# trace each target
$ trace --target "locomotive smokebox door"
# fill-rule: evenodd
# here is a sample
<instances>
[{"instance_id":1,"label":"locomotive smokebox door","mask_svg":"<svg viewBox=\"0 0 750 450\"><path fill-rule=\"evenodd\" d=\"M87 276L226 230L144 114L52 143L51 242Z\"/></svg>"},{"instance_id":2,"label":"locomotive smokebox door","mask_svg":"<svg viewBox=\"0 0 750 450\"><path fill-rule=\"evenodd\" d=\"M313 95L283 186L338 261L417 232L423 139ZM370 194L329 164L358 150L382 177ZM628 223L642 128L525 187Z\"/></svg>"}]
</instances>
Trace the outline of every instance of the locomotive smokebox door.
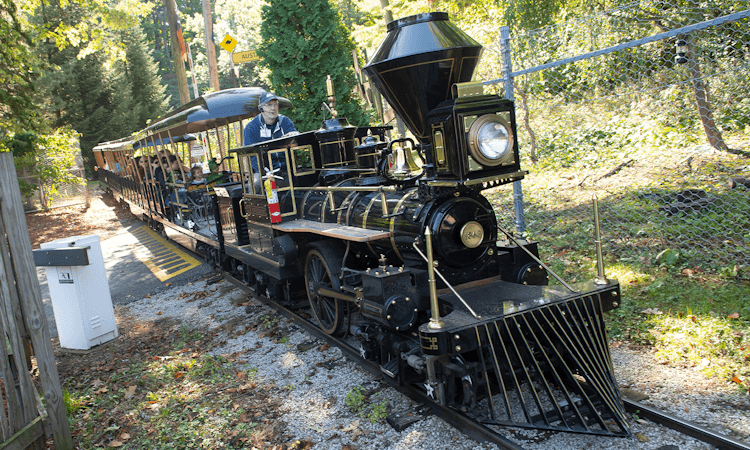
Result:
<instances>
[{"instance_id":1,"label":"locomotive smokebox door","mask_svg":"<svg viewBox=\"0 0 750 450\"><path fill-rule=\"evenodd\" d=\"M420 298L416 287L413 283L412 273L407 269L391 267L380 267L362 274L364 300L362 301L361 310L363 315L377 320L398 331L404 331L414 326L417 322L417 318L420 307Z\"/></svg>"}]
</instances>

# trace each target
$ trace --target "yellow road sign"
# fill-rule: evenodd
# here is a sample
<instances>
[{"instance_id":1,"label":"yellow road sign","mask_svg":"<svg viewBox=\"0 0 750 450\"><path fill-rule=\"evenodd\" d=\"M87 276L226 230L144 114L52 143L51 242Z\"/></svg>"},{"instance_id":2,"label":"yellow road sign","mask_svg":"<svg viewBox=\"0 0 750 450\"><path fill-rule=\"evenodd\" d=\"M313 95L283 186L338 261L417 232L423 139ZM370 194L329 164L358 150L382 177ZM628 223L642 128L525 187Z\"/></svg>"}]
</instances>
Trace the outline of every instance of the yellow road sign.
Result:
<instances>
[{"instance_id":1,"label":"yellow road sign","mask_svg":"<svg viewBox=\"0 0 750 450\"><path fill-rule=\"evenodd\" d=\"M230 53L233 52L233 51L237 44L237 42L231 35L227 33L220 44L220 46Z\"/></svg>"},{"instance_id":2,"label":"yellow road sign","mask_svg":"<svg viewBox=\"0 0 750 450\"><path fill-rule=\"evenodd\" d=\"M257 55L255 50L251 50L249 51L245 51L241 52L233 53L232 57L234 63L241 63L259 60L261 58Z\"/></svg>"}]
</instances>

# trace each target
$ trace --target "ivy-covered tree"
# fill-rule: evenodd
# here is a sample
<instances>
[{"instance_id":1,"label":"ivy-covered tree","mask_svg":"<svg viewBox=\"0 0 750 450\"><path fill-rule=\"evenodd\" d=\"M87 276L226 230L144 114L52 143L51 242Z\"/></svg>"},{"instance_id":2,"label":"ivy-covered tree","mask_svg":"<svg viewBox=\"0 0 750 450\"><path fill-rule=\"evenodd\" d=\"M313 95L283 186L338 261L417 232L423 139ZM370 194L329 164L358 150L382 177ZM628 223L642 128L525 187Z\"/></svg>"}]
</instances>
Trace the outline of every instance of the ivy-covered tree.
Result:
<instances>
[{"instance_id":1,"label":"ivy-covered tree","mask_svg":"<svg viewBox=\"0 0 750 450\"><path fill-rule=\"evenodd\" d=\"M331 76L336 96L335 108L340 117L347 117L351 124L364 125L369 121L353 91L356 82L353 69L352 51L355 46L338 13L328 0L299 0L290 2L283 0L268 0L262 11L261 42L258 48L258 54L262 59L261 64L270 70L270 82L275 93L291 99L295 107L292 111L283 112L294 121L297 128L302 131L319 128L324 114L321 110L322 103L327 100L326 77Z\"/></svg>"}]
</instances>

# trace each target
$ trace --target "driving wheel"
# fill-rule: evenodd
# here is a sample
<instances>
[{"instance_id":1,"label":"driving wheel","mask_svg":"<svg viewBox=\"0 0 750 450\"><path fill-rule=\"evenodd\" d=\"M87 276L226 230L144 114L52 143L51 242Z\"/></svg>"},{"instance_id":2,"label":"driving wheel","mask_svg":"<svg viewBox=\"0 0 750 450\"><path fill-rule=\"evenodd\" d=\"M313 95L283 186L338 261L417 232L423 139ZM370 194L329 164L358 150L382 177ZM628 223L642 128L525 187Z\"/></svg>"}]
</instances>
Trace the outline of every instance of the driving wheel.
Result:
<instances>
[{"instance_id":1,"label":"driving wheel","mask_svg":"<svg viewBox=\"0 0 750 450\"><path fill-rule=\"evenodd\" d=\"M323 287L338 291L340 287L339 277L342 258L341 254L331 243L319 243L308 252L305 263L305 284L309 301L312 309L313 314L320 327L326 334L333 335L340 334L344 321L344 304L342 300L324 296L316 292L318 288Z\"/></svg>"}]
</instances>

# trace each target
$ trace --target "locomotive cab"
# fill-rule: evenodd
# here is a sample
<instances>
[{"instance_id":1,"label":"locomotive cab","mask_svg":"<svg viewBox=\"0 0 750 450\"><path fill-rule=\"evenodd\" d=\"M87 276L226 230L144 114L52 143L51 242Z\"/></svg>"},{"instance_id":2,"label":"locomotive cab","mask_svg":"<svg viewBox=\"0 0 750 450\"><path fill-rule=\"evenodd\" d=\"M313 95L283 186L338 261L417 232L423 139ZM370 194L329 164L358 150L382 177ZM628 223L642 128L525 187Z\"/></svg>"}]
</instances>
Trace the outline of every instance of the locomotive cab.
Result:
<instances>
[{"instance_id":1,"label":"locomotive cab","mask_svg":"<svg viewBox=\"0 0 750 450\"><path fill-rule=\"evenodd\" d=\"M280 222L295 219L297 212L294 187L298 185L307 185L314 181L317 167L321 164L316 156L318 144L313 131L279 138L232 150L238 160L243 188L243 198L242 205L243 215L248 221L265 224ZM273 178L279 211L278 217L273 218L268 207L267 189L265 181Z\"/></svg>"}]
</instances>

